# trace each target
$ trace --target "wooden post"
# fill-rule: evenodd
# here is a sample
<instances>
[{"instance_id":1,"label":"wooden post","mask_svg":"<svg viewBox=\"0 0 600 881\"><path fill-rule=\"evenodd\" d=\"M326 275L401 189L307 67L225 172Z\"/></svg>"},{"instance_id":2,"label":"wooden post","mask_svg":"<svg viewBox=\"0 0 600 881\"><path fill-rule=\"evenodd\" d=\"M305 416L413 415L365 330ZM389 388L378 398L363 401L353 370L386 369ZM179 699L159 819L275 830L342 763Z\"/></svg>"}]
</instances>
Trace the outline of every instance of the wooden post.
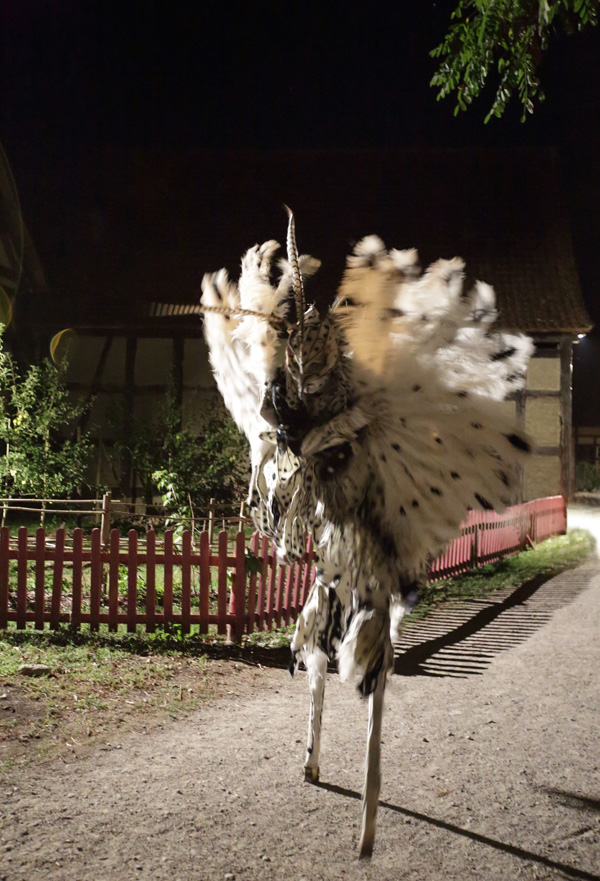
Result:
<instances>
[{"instance_id":1,"label":"wooden post","mask_svg":"<svg viewBox=\"0 0 600 881\"><path fill-rule=\"evenodd\" d=\"M130 529L128 535L128 560L127 564L128 568L127 583L127 633L136 633L137 613L137 576L138 554L138 534L134 529Z\"/></svg>"},{"instance_id":2,"label":"wooden post","mask_svg":"<svg viewBox=\"0 0 600 881\"><path fill-rule=\"evenodd\" d=\"M166 630L172 625L173 605L173 564L174 554L173 531L170 529L165 531L164 536L164 560L163 593L163 624Z\"/></svg>"},{"instance_id":3,"label":"wooden post","mask_svg":"<svg viewBox=\"0 0 600 881\"><path fill-rule=\"evenodd\" d=\"M108 576L109 580L108 585L108 626L109 632L118 632L119 598L119 564L120 542L120 535L119 530L115 529L110 531L109 544L110 549L109 553Z\"/></svg>"},{"instance_id":4,"label":"wooden post","mask_svg":"<svg viewBox=\"0 0 600 881\"><path fill-rule=\"evenodd\" d=\"M101 538L99 528L94 528L91 533L90 562L90 631L95 632L99 631L102 581L102 573L103 567L101 555Z\"/></svg>"},{"instance_id":5,"label":"wooden post","mask_svg":"<svg viewBox=\"0 0 600 881\"><path fill-rule=\"evenodd\" d=\"M41 526L36 531L35 572L35 630L44 630L45 592L45 542L46 538L45 531Z\"/></svg>"},{"instance_id":6,"label":"wooden post","mask_svg":"<svg viewBox=\"0 0 600 881\"><path fill-rule=\"evenodd\" d=\"M213 533L214 525L214 507L215 499L211 497L209 504L209 512L208 527L209 543L212 548Z\"/></svg>"},{"instance_id":7,"label":"wooden post","mask_svg":"<svg viewBox=\"0 0 600 881\"><path fill-rule=\"evenodd\" d=\"M18 531L18 560L17 583L17 629L24 629L26 625L27 597L27 554L28 534L27 527L21 526Z\"/></svg>"},{"instance_id":8,"label":"wooden post","mask_svg":"<svg viewBox=\"0 0 600 881\"><path fill-rule=\"evenodd\" d=\"M9 545L10 539L9 528L3 525L0 531L0 629L6 629L8 622L9 598Z\"/></svg>"},{"instance_id":9,"label":"wooden post","mask_svg":"<svg viewBox=\"0 0 600 881\"><path fill-rule=\"evenodd\" d=\"M83 548L83 532L81 528L76 528L73 533L73 558L72 581L72 597L71 620L70 625L72 630L78 631L81 625L82 601Z\"/></svg>"},{"instance_id":10,"label":"wooden post","mask_svg":"<svg viewBox=\"0 0 600 881\"><path fill-rule=\"evenodd\" d=\"M560 434L561 456L561 491L567 503L573 494L574 475L572 421L572 384L573 362L573 347L572 338L563 335L559 344L560 358L560 407L561 427Z\"/></svg>"},{"instance_id":11,"label":"wooden post","mask_svg":"<svg viewBox=\"0 0 600 881\"><path fill-rule=\"evenodd\" d=\"M104 549L108 546L110 533L111 509L111 503L112 495L110 491L104 494L102 499L101 530L101 544Z\"/></svg>"},{"instance_id":12,"label":"wooden post","mask_svg":"<svg viewBox=\"0 0 600 881\"><path fill-rule=\"evenodd\" d=\"M228 539L226 531L220 531L218 538L218 600L217 604L218 622L217 626L219 634L226 634L227 630L226 619L228 611L227 600L228 549Z\"/></svg>"},{"instance_id":13,"label":"wooden post","mask_svg":"<svg viewBox=\"0 0 600 881\"><path fill-rule=\"evenodd\" d=\"M156 599L156 534L154 530L150 530L147 534L146 565L146 633L155 633Z\"/></svg>"},{"instance_id":14,"label":"wooden post","mask_svg":"<svg viewBox=\"0 0 600 881\"><path fill-rule=\"evenodd\" d=\"M473 524L473 536L471 548L471 568L477 568L479 560L479 522L475 521Z\"/></svg>"},{"instance_id":15,"label":"wooden post","mask_svg":"<svg viewBox=\"0 0 600 881\"><path fill-rule=\"evenodd\" d=\"M65 540L65 529L61 528L57 530L55 540L55 551L53 573L51 603L51 616L50 627L54 630L58 629L60 624L61 606L63 578Z\"/></svg>"},{"instance_id":16,"label":"wooden post","mask_svg":"<svg viewBox=\"0 0 600 881\"><path fill-rule=\"evenodd\" d=\"M203 634L208 633L209 597L209 593L211 582L210 557L211 552L208 533L204 529L200 536L200 596L199 600L200 610L200 618L199 633Z\"/></svg>"},{"instance_id":17,"label":"wooden post","mask_svg":"<svg viewBox=\"0 0 600 881\"><path fill-rule=\"evenodd\" d=\"M235 621L233 625L227 624L227 642L237 644L241 642L244 628L245 616L246 577L245 560L245 535L241 530L236 537L235 570L231 591L229 613L235 615Z\"/></svg>"},{"instance_id":18,"label":"wooden post","mask_svg":"<svg viewBox=\"0 0 600 881\"><path fill-rule=\"evenodd\" d=\"M191 599L191 567L192 545L192 536L189 530L185 530L182 536L181 579L182 586L181 609L181 630L182 634L190 634Z\"/></svg>"}]
</instances>

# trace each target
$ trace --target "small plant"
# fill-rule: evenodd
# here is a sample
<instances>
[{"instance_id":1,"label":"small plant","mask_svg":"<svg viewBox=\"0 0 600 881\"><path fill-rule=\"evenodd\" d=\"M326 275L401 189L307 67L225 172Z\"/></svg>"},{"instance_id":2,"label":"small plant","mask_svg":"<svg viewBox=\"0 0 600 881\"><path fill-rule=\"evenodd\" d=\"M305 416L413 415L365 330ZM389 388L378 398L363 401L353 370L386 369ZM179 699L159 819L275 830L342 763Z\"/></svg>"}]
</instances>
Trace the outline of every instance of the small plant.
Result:
<instances>
[{"instance_id":1,"label":"small plant","mask_svg":"<svg viewBox=\"0 0 600 881\"><path fill-rule=\"evenodd\" d=\"M587 462L578 462L576 466L576 473L575 477L576 487L576 491L581 492L593 492L600 489L600 466Z\"/></svg>"}]
</instances>

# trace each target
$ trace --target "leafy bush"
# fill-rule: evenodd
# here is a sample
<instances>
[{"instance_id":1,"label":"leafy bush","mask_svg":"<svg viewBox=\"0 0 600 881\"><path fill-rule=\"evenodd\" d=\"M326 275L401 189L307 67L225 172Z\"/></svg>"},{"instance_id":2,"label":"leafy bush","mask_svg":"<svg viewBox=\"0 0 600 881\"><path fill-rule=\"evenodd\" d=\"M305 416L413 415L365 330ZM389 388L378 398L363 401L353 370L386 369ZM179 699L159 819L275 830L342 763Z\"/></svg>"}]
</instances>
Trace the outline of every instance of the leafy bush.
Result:
<instances>
[{"instance_id":1,"label":"leafy bush","mask_svg":"<svg viewBox=\"0 0 600 881\"><path fill-rule=\"evenodd\" d=\"M194 432L180 426L180 409L172 391L166 397L162 406L150 420L135 416L127 421L127 433L123 428L125 421L117 416L115 452L122 457L128 455L142 483L146 502L150 503L155 492L160 493L164 506L177 519L192 520L193 511L207 512L211 498L221 505L234 504L244 497L247 485L249 456L247 440L240 433L222 404L214 405Z\"/></svg>"},{"instance_id":2,"label":"leafy bush","mask_svg":"<svg viewBox=\"0 0 600 881\"><path fill-rule=\"evenodd\" d=\"M576 491L583 492L592 492L600 489L600 468L596 465L583 461L585 462L578 462L576 466Z\"/></svg>"},{"instance_id":3,"label":"leafy bush","mask_svg":"<svg viewBox=\"0 0 600 881\"><path fill-rule=\"evenodd\" d=\"M49 360L30 366L25 374L21 375L12 356L4 351L0 342L0 490L3 496L31 496L43 498L70 496L85 483L85 473L91 456L92 444L88 434L78 437L76 433L77 422L86 409L86 405L73 402L66 387L64 363L57 366Z\"/></svg>"}]
</instances>

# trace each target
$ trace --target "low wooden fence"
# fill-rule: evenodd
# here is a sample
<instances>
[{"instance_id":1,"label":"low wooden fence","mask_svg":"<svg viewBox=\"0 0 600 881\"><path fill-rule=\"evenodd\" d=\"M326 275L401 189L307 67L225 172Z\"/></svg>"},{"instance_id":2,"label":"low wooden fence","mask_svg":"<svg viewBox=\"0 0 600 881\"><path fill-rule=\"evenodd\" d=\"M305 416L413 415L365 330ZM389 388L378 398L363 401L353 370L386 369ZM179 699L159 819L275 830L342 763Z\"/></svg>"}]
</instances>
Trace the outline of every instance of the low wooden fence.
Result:
<instances>
[{"instance_id":1,"label":"low wooden fence","mask_svg":"<svg viewBox=\"0 0 600 881\"><path fill-rule=\"evenodd\" d=\"M85 623L94 632L104 625L113 633L123 626L131 633L141 626L151 634L159 626L167 628L177 624L186 635L194 626L200 634L207 634L211 627L237 641L244 634L294 622L304 604L315 574L311 539L304 557L294 565L279 565L273 548L266 538L255 533L248 539L240 530L232 545L225 530L219 532L217 544L211 547L208 530L201 533L198 546L193 548L191 532L183 532L181 547L175 548L173 532L166 531L162 542L152 530L142 538L132 529L124 542L117 530L111 530L108 543L103 546L100 528L92 530L90 543L84 546L83 530L75 529L69 541L63 528L50 538L41 527L32 536L24 526L11 538L8 527L0 528L0 630L13 621L20 630L32 623L36 630L48 624L54 629L66 624L77 630ZM561 496L515 505L502 514L471 512L461 534L431 566L430 580L437 580L521 551L529 544L566 531L566 509Z\"/></svg>"},{"instance_id":2,"label":"low wooden fence","mask_svg":"<svg viewBox=\"0 0 600 881\"><path fill-rule=\"evenodd\" d=\"M528 545L542 541L548 537L566 532L566 505L562 495L534 500L507 508L503 513L471 511L462 528L461 535L450 542L445 552L436 559L430 569L429 581L435 581L491 563L524 550Z\"/></svg>"}]
</instances>

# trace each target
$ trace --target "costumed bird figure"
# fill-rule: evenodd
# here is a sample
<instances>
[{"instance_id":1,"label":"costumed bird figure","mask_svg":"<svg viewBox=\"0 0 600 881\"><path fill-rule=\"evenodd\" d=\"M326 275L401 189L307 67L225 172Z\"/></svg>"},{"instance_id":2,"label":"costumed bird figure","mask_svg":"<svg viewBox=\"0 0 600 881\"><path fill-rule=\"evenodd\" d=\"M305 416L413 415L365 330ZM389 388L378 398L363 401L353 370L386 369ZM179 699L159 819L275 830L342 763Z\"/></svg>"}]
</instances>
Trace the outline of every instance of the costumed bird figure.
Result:
<instances>
[{"instance_id":1,"label":"costumed bird figure","mask_svg":"<svg viewBox=\"0 0 600 881\"><path fill-rule=\"evenodd\" d=\"M361 694L370 698L360 856L372 854L380 780L380 746L384 687L393 663L393 646L403 614L414 605L416 587L433 558L458 534L469 509L502 510L519 490L519 467L531 446L500 403L508 393L522 387L533 344L525 335L496 333L491 328L497 315L493 288L479 282L469 294L463 294L464 263L458 258L437 261L421 274L416 250L387 250L378 236L367 236L355 246L334 302L324 316L305 302L304 280L317 270L321 262L297 252L293 214L288 210L287 260L279 259L277 280L273 281L273 261L279 245L273 240L246 251L238 284L232 282L224 269L203 278L201 307L214 375L227 407L250 442L252 463L249 503L257 529L274 539L281 560L295 561L304 553L309 533L313 535L316 552L316 578L296 626L292 644L292 674L301 661L306 667L311 697L305 778L318 781L321 717L327 662L337 660L341 678L355 681Z\"/></svg>"}]
</instances>

